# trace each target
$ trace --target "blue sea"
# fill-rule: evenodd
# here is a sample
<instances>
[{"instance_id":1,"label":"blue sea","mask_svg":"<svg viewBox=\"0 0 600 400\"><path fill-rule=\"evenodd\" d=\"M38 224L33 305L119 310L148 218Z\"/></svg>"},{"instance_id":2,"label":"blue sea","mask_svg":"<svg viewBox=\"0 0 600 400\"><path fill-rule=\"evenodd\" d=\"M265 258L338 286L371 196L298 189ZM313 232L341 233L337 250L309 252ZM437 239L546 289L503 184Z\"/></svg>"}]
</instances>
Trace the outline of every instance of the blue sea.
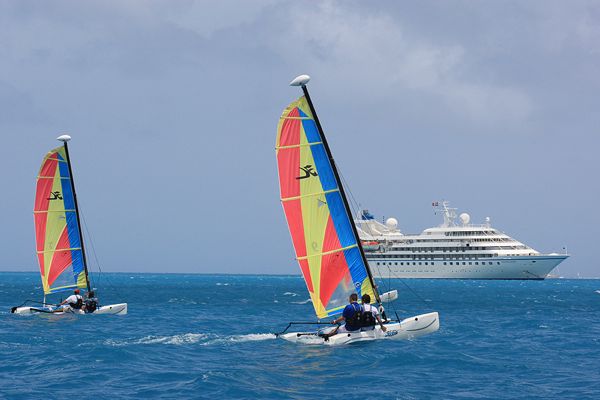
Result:
<instances>
[{"instance_id":1,"label":"blue sea","mask_svg":"<svg viewBox=\"0 0 600 400\"><path fill-rule=\"evenodd\" d=\"M10 314L10 308L27 299L40 300L40 285L37 273L0 273L0 399L64 399L68 397L94 399L182 398L273 399L340 398L345 399L433 399L492 398L529 399L600 398L600 280L493 281L399 280L385 281L381 285L398 289L401 297L394 303L401 318L434 310L440 312L441 331L412 341L379 341L336 347L294 345L272 335L285 327L290 320L314 320L303 279L296 276L149 274L104 274L95 281L102 303L129 302L128 316L83 316L52 320L37 316L21 317Z\"/></svg>"}]
</instances>

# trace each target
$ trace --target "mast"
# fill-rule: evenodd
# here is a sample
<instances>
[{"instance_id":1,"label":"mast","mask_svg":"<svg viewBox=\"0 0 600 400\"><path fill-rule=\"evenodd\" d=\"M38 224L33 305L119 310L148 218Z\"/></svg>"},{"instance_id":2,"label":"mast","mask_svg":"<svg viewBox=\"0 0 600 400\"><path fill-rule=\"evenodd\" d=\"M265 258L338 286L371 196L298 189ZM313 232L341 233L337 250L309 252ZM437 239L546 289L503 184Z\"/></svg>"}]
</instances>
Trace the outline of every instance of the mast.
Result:
<instances>
[{"instance_id":1,"label":"mast","mask_svg":"<svg viewBox=\"0 0 600 400\"><path fill-rule=\"evenodd\" d=\"M311 78L307 75L301 75L294 79L290 84L292 86L301 86L303 92L315 121L318 130L321 136L324 147L331 164L339 189L347 215L351 220L351 225L361 256L363 262L365 266L377 303L381 305L381 300L372 274L367 260L354 222L353 217L337 168L325 135L312 102L306 85Z\"/></svg>"},{"instance_id":2,"label":"mast","mask_svg":"<svg viewBox=\"0 0 600 400\"><path fill-rule=\"evenodd\" d=\"M67 142L71 140L71 137L68 135L62 135L56 139L62 141L65 149L66 157L70 178L71 187L73 194L78 228L83 260L85 274L86 278L87 290L89 293L91 290L90 283L88 273L87 261L84 244L83 235L82 228L81 230L80 216L75 188L74 180Z\"/></svg>"}]
</instances>

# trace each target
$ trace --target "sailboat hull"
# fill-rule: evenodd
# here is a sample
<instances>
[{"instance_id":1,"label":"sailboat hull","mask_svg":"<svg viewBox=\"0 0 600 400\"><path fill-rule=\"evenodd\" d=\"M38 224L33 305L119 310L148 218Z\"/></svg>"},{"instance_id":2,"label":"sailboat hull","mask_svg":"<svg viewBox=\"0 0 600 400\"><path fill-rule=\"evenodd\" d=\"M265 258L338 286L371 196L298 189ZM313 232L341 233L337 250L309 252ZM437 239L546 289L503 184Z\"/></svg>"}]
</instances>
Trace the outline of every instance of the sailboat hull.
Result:
<instances>
[{"instance_id":1,"label":"sailboat hull","mask_svg":"<svg viewBox=\"0 0 600 400\"><path fill-rule=\"evenodd\" d=\"M310 345L328 345L335 346L367 341L389 339L393 340L404 339L412 339L432 333L436 332L440 325L438 312L432 312L407 318L399 322L385 324L386 332L383 332L379 326L371 330L337 334L326 339L320 336L315 332L293 332L280 335L281 339L296 343Z\"/></svg>"},{"instance_id":2,"label":"sailboat hull","mask_svg":"<svg viewBox=\"0 0 600 400\"><path fill-rule=\"evenodd\" d=\"M115 315L127 315L128 307L127 303L120 303L118 304L108 305L99 307L94 313L85 313L79 310L66 312L53 312L53 309L49 307L16 307L11 313L23 315L29 315L36 314L42 316L49 316L49 315L57 317L61 316L78 315L94 315L98 314Z\"/></svg>"}]
</instances>

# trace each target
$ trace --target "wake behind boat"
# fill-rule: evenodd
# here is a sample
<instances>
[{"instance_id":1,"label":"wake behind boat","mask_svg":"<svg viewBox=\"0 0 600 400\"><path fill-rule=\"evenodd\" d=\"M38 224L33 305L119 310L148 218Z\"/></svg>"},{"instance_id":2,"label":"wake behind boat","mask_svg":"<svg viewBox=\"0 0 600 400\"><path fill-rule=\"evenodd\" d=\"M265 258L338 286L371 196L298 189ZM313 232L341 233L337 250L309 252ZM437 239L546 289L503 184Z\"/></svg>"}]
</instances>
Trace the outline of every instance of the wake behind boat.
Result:
<instances>
[{"instance_id":1,"label":"wake behind boat","mask_svg":"<svg viewBox=\"0 0 600 400\"><path fill-rule=\"evenodd\" d=\"M406 339L434 332L439 329L439 314L434 312L396 321L387 320L382 304L384 300L393 301L398 293L379 295L356 228L351 218L352 214L333 158L309 95L306 85L310 78L306 75L302 75L291 81L290 86L301 86L304 95L289 105L284 111L279 122L276 146L281 199L299 265L306 283L317 318L321 319L342 314L346 301L353 292L360 297L368 294L384 319L385 333L381 327L366 326L362 329L336 333L330 328L307 332L287 332L293 325L328 325L321 322L293 322L278 336L286 340L299 343L337 345L369 340L390 339Z\"/></svg>"},{"instance_id":2,"label":"wake behind boat","mask_svg":"<svg viewBox=\"0 0 600 400\"><path fill-rule=\"evenodd\" d=\"M31 314L59 316L70 314L111 314L122 315L127 314L127 303L99 306L97 299L92 294L80 221L79 212L67 143L71 138L67 135L63 135L58 138L64 145L50 151L44 158L38 175L34 209L37 255L45 299L41 302L27 301L23 304L12 308L11 312L15 314ZM77 294L74 306L58 307L58 305L46 302L46 296L75 290L86 289L88 296L87 300Z\"/></svg>"}]
</instances>

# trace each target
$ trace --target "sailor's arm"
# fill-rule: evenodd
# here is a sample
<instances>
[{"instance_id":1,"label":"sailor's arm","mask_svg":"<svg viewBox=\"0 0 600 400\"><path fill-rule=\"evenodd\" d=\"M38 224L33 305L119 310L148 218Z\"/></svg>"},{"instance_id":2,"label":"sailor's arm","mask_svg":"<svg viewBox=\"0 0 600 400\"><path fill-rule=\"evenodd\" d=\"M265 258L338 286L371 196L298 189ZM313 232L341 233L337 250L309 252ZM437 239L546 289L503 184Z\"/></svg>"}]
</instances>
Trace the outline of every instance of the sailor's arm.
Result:
<instances>
[{"instance_id":1,"label":"sailor's arm","mask_svg":"<svg viewBox=\"0 0 600 400\"><path fill-rule=\"evenodd\" d=\"M378 315L376 316L378 323L379 323L381 328L384 333L387 329L383 324L381 317Z\"/></svg>"}]
</instances>

